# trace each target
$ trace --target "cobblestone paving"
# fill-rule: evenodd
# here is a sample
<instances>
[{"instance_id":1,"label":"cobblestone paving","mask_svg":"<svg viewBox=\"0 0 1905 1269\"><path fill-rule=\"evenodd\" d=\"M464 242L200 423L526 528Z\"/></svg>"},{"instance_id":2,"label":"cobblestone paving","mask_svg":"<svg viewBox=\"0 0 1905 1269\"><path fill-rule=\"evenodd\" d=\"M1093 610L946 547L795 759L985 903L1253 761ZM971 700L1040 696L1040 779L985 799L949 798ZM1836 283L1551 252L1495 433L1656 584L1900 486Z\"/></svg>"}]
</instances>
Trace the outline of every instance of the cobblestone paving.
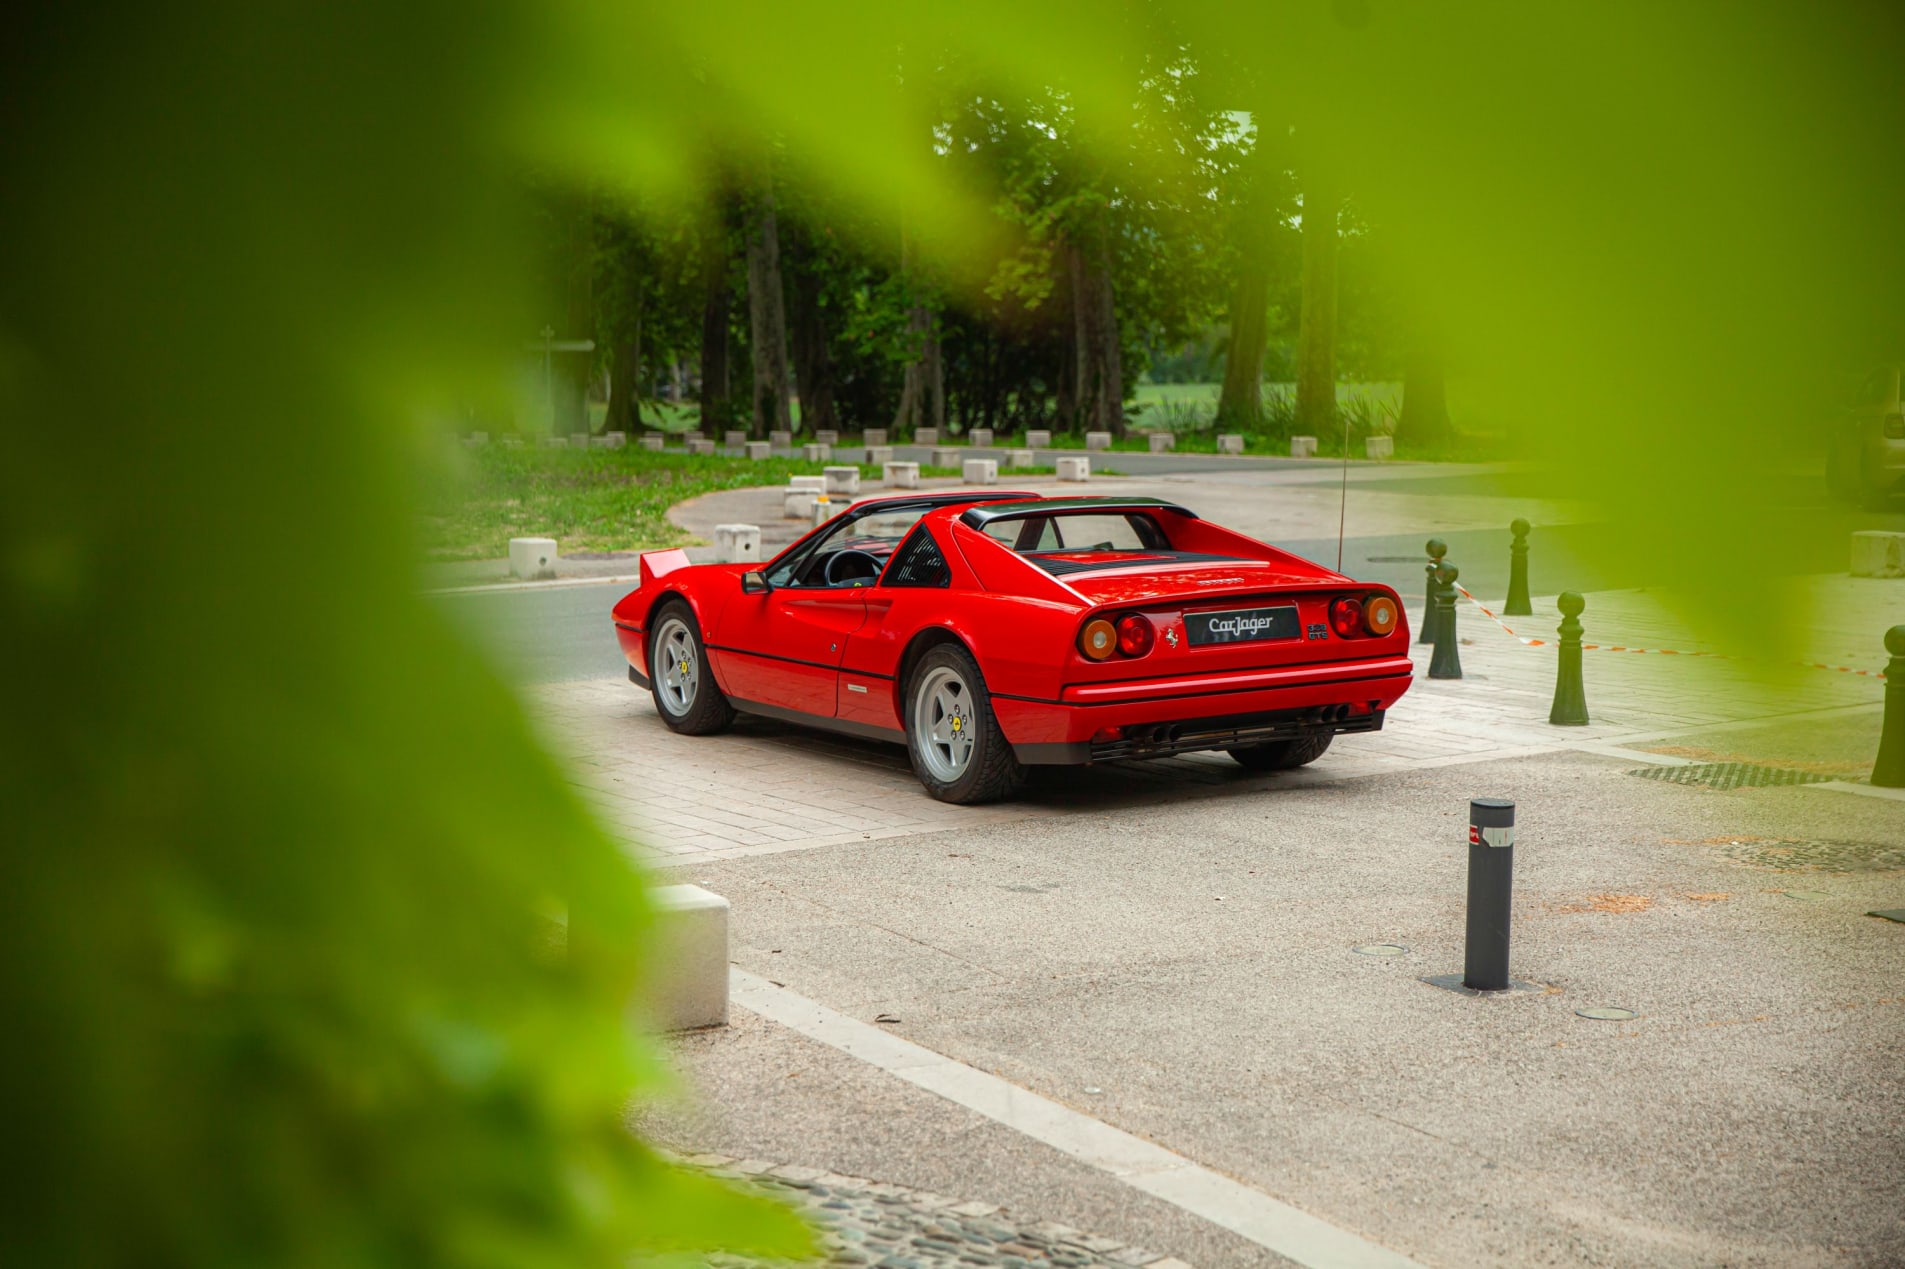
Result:
<instances>
[{"instance_id":1,"label":"cobblestone paving","mask_svg":"<svg viewBox=\"0 0 1905 1269\"><path fill-rule=\"evenodd\" d=\"M735 1160L719 1155L690 1155L683 1161L731 1178L744 1179L801 1208L821 1226L825 1264L832 1266L872 1266L876 1269L1132 1269L1191 1269L1183 1260L1046 1221L1032 1221L988 1203L968 1201L795 1165L777 1166L762 1160ZM704 1262L713 1269L755 1269L764 1262L722 1254Z\"/></svg>"}]
</instances>

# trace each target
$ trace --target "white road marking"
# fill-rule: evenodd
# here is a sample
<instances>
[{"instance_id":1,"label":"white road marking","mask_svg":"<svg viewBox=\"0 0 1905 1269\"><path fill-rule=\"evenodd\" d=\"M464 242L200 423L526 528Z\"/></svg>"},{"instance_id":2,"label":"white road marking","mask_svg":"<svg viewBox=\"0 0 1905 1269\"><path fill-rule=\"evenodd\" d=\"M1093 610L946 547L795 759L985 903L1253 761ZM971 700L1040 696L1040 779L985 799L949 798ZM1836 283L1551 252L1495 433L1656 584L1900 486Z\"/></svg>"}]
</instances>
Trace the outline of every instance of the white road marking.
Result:
<instances>
[{"instance_id":1,"label":"white road marking","mask_svg":"<svg viewBox=\"0 0 1905 1269\"><path fill-rule=\"evenodd\" d=\"M738 967L730 967L731 1002L1052 1147L1123 1182L1298 1263L1316 1269L1421 1269L1419 1263L1152 1143L1040 1095L847 1016Z\"/></svg>"},{"instance_id":2,"label":"white road marking","mask_svg":"<svg viewBox=\"0 0 1905 1269\"><path fill-rule=\"evenodd\" d=\"M640 575L619 575L603 577L575 577L526 581L504 582L426 589L422 593L428 596L445 596L502 593L582 586L617 584L633 586L640 584Z\"/></svg>"}]
</instances>

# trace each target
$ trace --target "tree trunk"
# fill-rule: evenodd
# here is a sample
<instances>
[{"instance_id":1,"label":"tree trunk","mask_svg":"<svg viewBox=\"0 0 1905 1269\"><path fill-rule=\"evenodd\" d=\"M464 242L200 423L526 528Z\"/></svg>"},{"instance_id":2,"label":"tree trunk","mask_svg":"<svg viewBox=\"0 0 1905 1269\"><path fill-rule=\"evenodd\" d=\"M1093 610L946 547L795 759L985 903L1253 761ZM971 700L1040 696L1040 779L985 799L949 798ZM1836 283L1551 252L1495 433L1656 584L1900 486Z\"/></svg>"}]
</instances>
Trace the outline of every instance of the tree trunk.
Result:
<instances>
[{"instance_id":1,"label":"tree trunk","mask_svg":"<svg viewBox=\"0 0 1905 1269\"><path fill-rule=\"evenodd\" d=\"M635 432L643 427L639 403L641 352L641 313L635 315L633 330L629 337L616 341L612 352L608 404L605 423L605 431Z\"/></svg>"},{"instance_id":2,"label":"tree trunk","mask_svg":"<svg viewBox=\"0 0 1905 1269\"><path fill-rule=\"evenodd\" d=\"M1103 264L1088 257L1075 243L1068 247L1073 288L1076 381L1075 402L1085 430L1103 430L1122 438L1126 429L1122 404L1121 356L1113 290L1109 270Z\"/></svg>"},{"instance_id":3,"label":"tree trunk","mask_svg":"<svg viewBox=\"0 0 1905 1269\"><path fill-rule=\"evenodd\" d=\"M803 430L837 429L839 425L834 395L833 370L823 312L821 308L819 280L808 267L795 270L792 279L791 345Z\"/></svg>"},{"instance_id":4,"label":"tree trunk","mask_svg":"<svg viewBox=\"0 0 1905 1269\"><path fill-rule=\"evenodd\" d=\"M1230 299L1230 326L1223 383L1217 410L1218 424L1247 431L1258 431L1263 421L1261 378L1267 335L1267 313L1269 270L1267 248L1244 261Z\"/></svg>"},{"instance_id":5,"label":"tree trunk","mask_svg":"<svg viewBox=\"0 0 1905 1269\"><path fill-rule=\"evenodd\" d=\"M577 199L564 207L557 269L558 309L554 338L559 341L588 340L595 335L592 295L594 264L594 215L587 200ZM587 402L588 385L595 362L592 354L579 352L554 352L550 357L553 435L562 436L590 430Z\"/></svg>"},{"instance_id":6,"label":"tree trunk","mask_svg":"<svg viewBox=\"0 0 1905 1269\"><path fill-rule=\"evenodd\" d=\"M728 279L728 239L726 225L718 220L707 232L703 244L704 300L700 350L701 387L700 391L701 425L712 434L732 418L730 374L730 327L732 300Z\"/></svg>"},{"instance_id":7,"label":"tree trunk","mask_svg":"<svg viewBox=\"0 0 1905 1269\"><path fill-rule=\"evenodd\" d=\"M1306 183L1302 221L1302 303L1297 354L1296 423L1299 432L1325 439L1334 432L1337 417L1335 360L1339 197L1313 172Z\"/></svg>"},{"instance_id":8,"label":"tree trunk","mask_svg":"<svg viewBox=\"0 0 1905 1269\"><path fill-rule=\"evenodd\" d=\"M938 338L934 335L931 311L925 305L916 305L909 310L907 326L909 341L913 351L904 369L900 401L893 422L893 429L900 434L910 434L921 426L944 427L943 376Z\"/></svg>"},{"instance_id":9,"label":"tree trunk","mask_svg":"<svg viewBox=\"0 0 1905 1269\"><path fill-rule=\"evenodd\" d=\"M771 182L763 182L748 241L750 336L753 371L753 394L750 435L757 439L764 439L771 430L791 430L785 306L779 255L777 219Z\"/></svg>"},{"instance_id":10,"label":"tree trunk","mask_svg":"<svg viewBox=\"0 0 1905 1269\"><path fill-rule=\"evenodd\" d=\"M1445 444L1451 437L1453 431L1447 408L1443 367L1439 351L1431 337L1419 336L1412 343L1405 367L1403 406L1397 423L1395 436L1397 443L1426 448Z\"/></svg>"}]
</instances>

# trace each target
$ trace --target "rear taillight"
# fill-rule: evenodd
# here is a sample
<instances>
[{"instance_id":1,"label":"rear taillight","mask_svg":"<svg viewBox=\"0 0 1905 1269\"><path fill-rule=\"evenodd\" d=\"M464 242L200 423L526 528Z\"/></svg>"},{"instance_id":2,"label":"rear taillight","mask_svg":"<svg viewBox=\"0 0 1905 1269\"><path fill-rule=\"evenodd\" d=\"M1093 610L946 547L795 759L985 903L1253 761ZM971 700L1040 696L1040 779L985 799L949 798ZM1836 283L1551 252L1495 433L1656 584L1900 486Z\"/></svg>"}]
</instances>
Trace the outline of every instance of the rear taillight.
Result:
<instances>
[{"instance_id":1,"label":"rear taillight","mask_svg":"<svg viewBox=\"0 0 1905 1269\"><path fill-rule=\"evenodd\" d=\"M1396 602L1387 595L1373 595L1363 605L1363 624L1369 634L1378 637L1388 635L1395 629L1399 618L1399 611Z\"/></svg>"},{"instance_id":2,"label":"rear taillight","mask_svg":"<svg viewBox=\"0 0 1905 1269\"><path fill-rule=\"evenodd\" d=\"M1359 599L1345 597L1334 600L1329 607L1329 619L1331 628L1338 638L1348 639L1360 637L1364 634L1363 619L1363 604Z\"/></svg>"},{"instance_id":3,"label":"rear taillight","mask_svg":"<svg viewBox=\"0 0 1905 1269\"><path fill-rule=\"evenodd\" d=\"M1138 614L1128 614L1118 619L1116 626L1118 652L1128 657L1141 657L1151 650L1155 637L1153 627L1148 619Z\"/></svg>"},{"instance_id":4,"label":"rear taillight","mask_svg":"<svg viewBox=\"0 0 1905 1269\"><path fill-rule=\"evenodd\" d=\"M1118 632L1109 620L1099 618L1088 622L1081 632L1079 643L1080 650L1088 658L1098 662L1106 659L1116 650L1119 639Z\"/></svg>"}]
</instances>

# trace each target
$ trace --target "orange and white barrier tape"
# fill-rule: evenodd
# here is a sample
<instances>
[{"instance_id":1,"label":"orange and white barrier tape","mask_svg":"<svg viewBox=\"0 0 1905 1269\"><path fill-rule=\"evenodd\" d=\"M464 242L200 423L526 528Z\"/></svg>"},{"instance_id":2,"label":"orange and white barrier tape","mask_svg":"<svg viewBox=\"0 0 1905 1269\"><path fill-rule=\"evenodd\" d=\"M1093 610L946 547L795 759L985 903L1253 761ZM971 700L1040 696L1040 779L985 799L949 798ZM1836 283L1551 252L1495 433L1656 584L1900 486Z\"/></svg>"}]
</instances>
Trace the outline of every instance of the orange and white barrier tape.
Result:
<instances>
[{"instance_id":1,"label":"orange and white barrier tape","mask_svg":"<svg viewBox=\"0 0 1905 1269\"><path fill-rule=\"evenodd\" d=\"M1649 653L1659 655L1735 660L1746 659L1711 651L1685 651L1669 649L1632 647L1621 645L1606 645L1582 642L1582 650L1599 650L1623 653ZM1460 594L1509 635L1525 646L1559 646L1559 641L1521 636L1499 616L1479 601L1459 583L1455 583L1455 588ZM1884 672L1810 662L1796 661L1785 664L1884 680L1886 676Z\"/></svg>"}]
</instances>

